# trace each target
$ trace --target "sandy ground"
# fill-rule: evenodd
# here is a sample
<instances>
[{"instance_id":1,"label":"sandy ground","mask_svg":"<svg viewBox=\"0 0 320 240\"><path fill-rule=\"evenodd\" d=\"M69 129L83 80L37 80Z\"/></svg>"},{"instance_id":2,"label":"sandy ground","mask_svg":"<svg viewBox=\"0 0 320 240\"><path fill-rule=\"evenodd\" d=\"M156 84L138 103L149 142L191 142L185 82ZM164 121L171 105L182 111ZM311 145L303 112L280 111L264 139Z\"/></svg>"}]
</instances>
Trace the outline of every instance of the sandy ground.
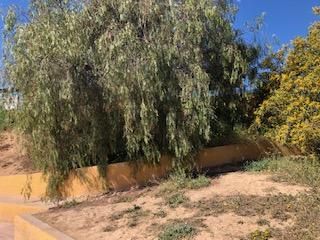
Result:
<instances>
[{"instance_id":1,"label":"sandy ground","mask_svg":"<svg viewBox=\"0 0 320 240\"><path fill-rule=\"evenodd\" d=\"M216 239L214 240L248 239L248 234L258 230L263 231L267 228L283 229L293 224L294 218L288 218L281 216L271 217L272 209L262 210L256 210L257 206L253 207L242 204L239 208L235 204L242 199L258 199L255 204L261 204L259 197L276 198L285 196L291 196L308 191L305 187L272 181L269 175L240 172L222 174L213 178L209 186L198 190L183 190L183 194L188 198L187 202L174 208L170 207L165 201L166 197L164 194L159 194L159 186L152 187L120 193L115 193L93 199L69 208L59 208L53 209L48 212L37 215L37 217L65 233L78 240L97 240L101 239L116 240L141 240L156 239L169 223L180 222L191 224L197 228L197 234L192 238L197 240ZM223 210L226 205L229 204L229 210ZM233 207L236 211L230 211Z\"/></svg>"},{"instance_id":2,"label":"sandy ground","mask_svg":"<svg viewBox=\"0 0 320 240\"><path fill-rule=\"evenodd\" d=\"M23 152L20 147L17 135L12 132L4 132L0 134L0 176L12 175L29 173L33 172L30 161L27 157Z\"/></svg>"}]
</instances>

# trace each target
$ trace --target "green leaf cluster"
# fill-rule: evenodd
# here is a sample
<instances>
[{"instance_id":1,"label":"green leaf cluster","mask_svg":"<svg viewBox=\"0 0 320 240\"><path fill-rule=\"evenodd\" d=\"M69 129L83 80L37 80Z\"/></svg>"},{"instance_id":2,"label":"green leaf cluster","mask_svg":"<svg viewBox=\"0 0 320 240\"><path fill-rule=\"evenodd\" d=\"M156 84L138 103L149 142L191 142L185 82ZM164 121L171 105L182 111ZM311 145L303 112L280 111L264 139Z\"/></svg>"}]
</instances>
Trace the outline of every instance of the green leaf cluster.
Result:
<instances>
[{"instance_id":1,"label":"green leaf cluster","mask_svg":"<svg viewBox=\"0 0 320 240\"><path fill-rule=\"evenodd\" d=\"M54 197L61 191L62 183L73 169L93 165L103 166L121 157L133 160L142 158L151 163L157 163L161 154L167 153L175 156L174 165L180 165L201 147L208 142L211 136L218 136L221 132L221 122L234 123L237 115L236 106L241 100L244 79L256 54L254 49L244 43L232 26L233 6L229 1L193 0L178 1L170 0L161 1L153 0L98 0L86 1L32 0L29 11L29 21L13 24L14 16L11 12L8 16L9 27L6 32L6 70L10 81L23 95L23 105L19 112L20 127L27 137L30 153L37 167L49 176L48 197Z\"/></svg>"},{"instance_id":2,"label":"green leaf cluster","mask_svg":"<svg viewBox=\"0 0 320 240\"><path fill-rule=\"evenodd\" d=\"M309 29L308 37L304 38L299 37L294 40L292 49L288 53L285 64L282 70L277 72L273 72L270 81L276 86L269 96L261 105L256 112L256 118L253 126L266 135L281 143L296 145L306 152L320 153L320 94L320 22L315 22Z\"/></svg>"}]
</instances>

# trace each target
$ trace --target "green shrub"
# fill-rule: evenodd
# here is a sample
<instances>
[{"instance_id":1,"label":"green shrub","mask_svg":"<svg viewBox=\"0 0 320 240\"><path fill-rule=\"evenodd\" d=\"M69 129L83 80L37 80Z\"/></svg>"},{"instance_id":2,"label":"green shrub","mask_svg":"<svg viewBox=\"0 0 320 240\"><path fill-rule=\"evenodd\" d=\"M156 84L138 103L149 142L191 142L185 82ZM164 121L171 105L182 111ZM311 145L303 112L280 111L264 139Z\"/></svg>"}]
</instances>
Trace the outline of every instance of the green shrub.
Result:
<instances>
[{"instance_id":1,"label":"green shrub","mask_svg":"<svg viewBox=\"0 0 320 240\"><path fill-rule=\"evenodd\" d=\"M166 197L166 204L170 206L171 208L175 208L182 204L187 202L188 201L190 200L182 193L180 192L178 193L177 193L170 195Z\"/></svg>"},{"instance_id":2,"label":"green shrub","mask_svg":"<svg viewBox=\"0 0 320 240\"><path fill-rule=\"evenodd\" d=\"M167 226L164 230L164 231L159 234L159 240L174 240L185 239L189 239L196 234L196 229L192 226L186 223L175 223Z\"/></svg>"},{"instance_id":3,"label":"green shrub","mask_svg":"<svg viewBox=\"0 0 320 240\"><path fill-rule=\"evenodd\" d=\"M245 166L245 170L248 171L257 172L270 170L269 169L272 160L269 158L264 158L264 159L257 161L247 162L247 164Z\"/></svg>"},{"instance_id":4,"label":"green shrub","mask_svg":"<svg viewBox=\"0 0 320 240\"><path fill-rule=\"evenodd\" d=\"M169 177L167 181L162 182L160 186L159 187L159 191L161 194L166 193L170 193L175 192L179 190L186 189L197 189L209 186L211 183L211 179L205 176L200 174L194 177L187 173L186 171L182 170L177 170L176 172L172 173Z\"/></svg>"},{"instance_id":5,"label":"green shrub","mask_svg":"<svg viewBox=\"0 0 320 240\"><path fill-rule=\"evenodd\" d=\"M251 233L249 237L250 240L267 240L271 238L271 233L269 229L267 229L263 231L259 230L257 230Z\"/></svg>"},{"instance_id":6,"label":"green shrub","mask_svg":"<svg viewBox=\"0 0 320 240\"><path fill-rule=\"evenodd\" d=\"M190 179L188 184L186 185L191 189L198 189L209 186L211 183L211 179L207 177L204 175L200 175L198 176Z\"/></svg>"}]
</instances>

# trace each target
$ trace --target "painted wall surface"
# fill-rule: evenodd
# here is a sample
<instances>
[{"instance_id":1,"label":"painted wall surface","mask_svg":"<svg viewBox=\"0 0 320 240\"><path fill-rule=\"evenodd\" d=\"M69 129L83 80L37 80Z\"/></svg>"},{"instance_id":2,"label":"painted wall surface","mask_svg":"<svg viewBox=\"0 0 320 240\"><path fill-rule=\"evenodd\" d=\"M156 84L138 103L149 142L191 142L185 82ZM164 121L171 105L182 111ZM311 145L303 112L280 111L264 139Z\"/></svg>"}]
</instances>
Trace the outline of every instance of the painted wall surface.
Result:
<instances>
[{"instance_id":1,"label":"painted wall surface","mask_svg":"<svg viewBox=\"0 0 320 240\"><path fill-rule=\"evenodd\" d=\"M160 164L156 165L148 165L142 162L134 164L126 162L113 164L108 165L106 169L106 178L102 180L99 175L97 167L93 167L83 168L73 172L65 183L63 193L65 197L73 197L96 194L106 191L108 188L116 190L125 190L137 185L142 185L153 179L164 177L171 168L171 158L168 156L162 156ZM199 169L213 167L240 162L247 160L254 160L259 158L269 152L280 152L286 154L292 153L292 149L281 147L274 145L267 141L259 141L255 143L238 144L204 149L196 156L196 167ZM32 190L31 197L39 198L44 196L46 188L46 182L44 178L40 173L35 173L37 174L8 176L0 177L0 196L21 196L22 188L26 186L26 183L29 183Z\"/></svg>"},{"instance_id":2,"label":"painted wall surface","mask_svg":"<svg viewBox=\"0 0 320 240\"><path fill-rule=\"evenodd\" d=\"M72 173L69 179L65 183L65 188L64 195L67 197L74 197L84 195L89 195L103 192L108 188L116 190L124 190L137 185L142 185L153 179L164 177L171 170L171 158L168 156L163 156L159 165L147 165L142 162L135 164L124 162L123 163L111 164L106 168L106 179L100 179L97 167L92 167L80 169ZM239 144L203 149L196 157L196 169L201 169L236 163L246 160L255 160L263 156L268 153L280 153L284 155L299 154L298 150L270 143L271 142L261 140L254 143ZM30 215L23 215L44 211L47 207L35 205L7 202L1 202L1 197L0 200L0 221L5 221L14 222L15 228L15 240L73 240L71 238L53 228ZM32 189L31 197L36 198L40 198L45 194L46 186L46 179L39 173L29 175L20 175L0 177L0 196L3 197L21 197L21 191L23 187L30 186Z\"/></svg>"}]
</instances>

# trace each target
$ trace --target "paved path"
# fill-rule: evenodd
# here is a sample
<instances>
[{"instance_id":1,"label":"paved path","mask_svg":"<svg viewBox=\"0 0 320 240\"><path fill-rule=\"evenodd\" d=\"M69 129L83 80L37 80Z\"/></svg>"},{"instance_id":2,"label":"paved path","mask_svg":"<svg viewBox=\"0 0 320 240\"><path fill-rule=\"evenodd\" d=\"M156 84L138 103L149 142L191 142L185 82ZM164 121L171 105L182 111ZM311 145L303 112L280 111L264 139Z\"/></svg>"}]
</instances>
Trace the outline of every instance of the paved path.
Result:
<instances>
[{"instance_id":1,"label":"paved path","mask_svg":"<svg viewBox=\"0 0 320 240\"><path fill-rule=\"evenodd\" d=\"M19 212L19 210L24 211L28 211L32 212L37 211L41 209L46 209L53 206L49 204L47 205L37 199L32 199L27 201L21 197L13 197L1 196L0 194L0 203L8 204L8 207L13 208L19 208L17 212ZM4 222L0 222L0 240L14 240L14 227L13 223Z\"/></svg>"},{"instance_id":2,"label":"paved path","mask_svg":"<svg viewBox=\"0 0 320 240\"><path fill-rule=\"evenodd\" d=\"M0 239L3 240L13 240L14 238L14 228L13 224L7 223L0 223Z\"/></svg>"}]
</instances>

